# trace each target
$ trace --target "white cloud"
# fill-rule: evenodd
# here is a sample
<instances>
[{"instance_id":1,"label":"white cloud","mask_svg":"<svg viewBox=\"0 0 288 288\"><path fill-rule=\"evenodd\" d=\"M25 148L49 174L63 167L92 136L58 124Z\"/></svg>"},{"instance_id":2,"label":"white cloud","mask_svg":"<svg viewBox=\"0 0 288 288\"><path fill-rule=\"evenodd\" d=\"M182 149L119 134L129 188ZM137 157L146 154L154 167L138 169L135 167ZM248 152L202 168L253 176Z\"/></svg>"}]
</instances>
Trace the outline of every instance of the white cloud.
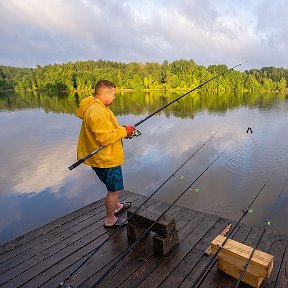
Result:
<instances>
[{"instance_id":1,"label":"white cloud","mask_svg":"<svg viewBox=\"0 0 288 288\"><path fill-rule=\"evenodd\" d=\"M285 55L287 48L287 17L284 0L269 1L265 0L249 1L192 0L166 1L137 1L127 0L123 1L63 0L11 0L7 1L3 0L0 3L0 42L0 63L8 65L28 65L45 64L57 62L76 61L82 59L103 59L127 62L135 61L144 62L154 61L161 62L165 59L172 61L176 59L194 59L196 63L207 65L214 63L224 63L230 66L247 59L249 63L243 69L266 66L288 66L288 61Z\"/></svg>"}]
</instances>

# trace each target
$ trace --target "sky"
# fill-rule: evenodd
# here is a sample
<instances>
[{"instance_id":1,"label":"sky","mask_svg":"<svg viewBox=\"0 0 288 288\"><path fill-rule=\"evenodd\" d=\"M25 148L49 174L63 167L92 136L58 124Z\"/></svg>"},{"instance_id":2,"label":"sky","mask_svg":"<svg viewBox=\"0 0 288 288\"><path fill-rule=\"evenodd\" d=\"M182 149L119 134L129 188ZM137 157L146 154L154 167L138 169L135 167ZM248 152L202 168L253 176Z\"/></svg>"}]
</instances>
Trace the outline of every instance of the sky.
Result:
<instances>
[{"instance_id":1,"label":"sky","mask_svg":"<svg viewBox=\"0 0 288 288\"><path fill-rule=\"evenodd\" d=\"M188 60L193 59L197 65L224 64L230 67L242 62L247 61L239 70L245 70L254 68L258 69L269 66L288 68L288 25L287 0L142 0L0 0L0 65L24 67L90 60L108 60L127 63L132 62L156 62L161 63L165 60L172 61L182 59Z\"/></svg>"}]
</instances>

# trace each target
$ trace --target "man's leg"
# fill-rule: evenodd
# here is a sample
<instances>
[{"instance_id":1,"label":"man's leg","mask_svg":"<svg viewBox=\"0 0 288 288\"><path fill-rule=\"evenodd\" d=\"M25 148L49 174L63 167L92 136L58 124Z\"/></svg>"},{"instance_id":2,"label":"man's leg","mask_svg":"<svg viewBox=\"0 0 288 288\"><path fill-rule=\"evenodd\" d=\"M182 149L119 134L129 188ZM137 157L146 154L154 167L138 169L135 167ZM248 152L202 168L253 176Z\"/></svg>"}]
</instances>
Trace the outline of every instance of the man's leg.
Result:
<instances>
[{"instance_id":1,"label":"man's leg","mask_svg":"<svg viewBox=\"0 0 288 288\"><path fill-rule=\"evenodd\" d=\"M108 225L113 225L117 220L118 219L114 214L116 210L122 207L122 204L119 203L119 197L120 191L110 192L108 190L105 202L106 208L106 214L105 225L110 226Z\"/></svg>"},{"instance_id":2,"label":"man's leg","mask_svg":"<svg viewBox=\"0 0 288 288\"><path fill-rule=\"evenodd\" d=\"M105 201L106 209L106 217L104 222L105 226L110 226L116 223L118 218L113 214L123 208L123 204L120 203L119 200L120 191L124 190L122 172L121 166L111 168L101 168L91 167L96 173L99 178L105 185L108 191L106 197Z\"/></svg>"}]
</instances>

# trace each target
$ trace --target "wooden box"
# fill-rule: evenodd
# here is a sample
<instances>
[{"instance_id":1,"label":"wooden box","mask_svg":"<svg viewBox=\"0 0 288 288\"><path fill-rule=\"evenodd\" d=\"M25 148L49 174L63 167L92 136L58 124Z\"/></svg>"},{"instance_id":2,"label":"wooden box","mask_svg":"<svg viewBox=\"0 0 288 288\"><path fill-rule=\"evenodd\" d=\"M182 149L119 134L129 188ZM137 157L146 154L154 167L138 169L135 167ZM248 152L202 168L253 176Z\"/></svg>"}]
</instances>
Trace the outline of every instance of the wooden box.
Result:
<instances>
[{"instance_id":1,"label":"wooden box","mask_svg":"<svg viewBox=\"0 0 288 288\"><path fill-rule=\"evenodd\" d=\"M224 272L237 279L238 279L240 275L242 270L250 256L253 250L253 248L238 242L231 239L228 239L224 246L220 251L218 255L217 261L218 269ZM274 257L269 254L256 249L254 252L246 271L242 279L242 281L254 287L259 287L263 280L263 279L268 278L272 270L273 266L273 261ZM226 238L226 237L219 235L211 242L211 250L212 254L215 254Z\"/></svg>"}]
</instances>

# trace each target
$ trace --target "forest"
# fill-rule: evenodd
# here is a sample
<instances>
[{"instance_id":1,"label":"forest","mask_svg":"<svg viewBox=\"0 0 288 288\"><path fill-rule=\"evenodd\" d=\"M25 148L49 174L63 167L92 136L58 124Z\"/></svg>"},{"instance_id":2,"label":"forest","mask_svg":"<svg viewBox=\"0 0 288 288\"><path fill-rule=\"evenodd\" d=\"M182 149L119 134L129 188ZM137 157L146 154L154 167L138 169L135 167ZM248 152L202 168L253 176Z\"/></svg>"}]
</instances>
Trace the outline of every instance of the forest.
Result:
<instances>
[{"instance_id":1,"label":"forest","mask_svg":"<svg viewBox=\"0 0 288 288\"><path fill-rule=\"evenodd\" d=\"M51 91L55 90L62 91L87 91L92 90L96 82L101 79L107 79L111 81L116 85L118 90L153 91L186 91L194 88L211 78L229 69L226 65L210 65L206 67L197 64L192 60L177 60L170 63L166 60L162 63L148 62L144 64L135 62L125 63L102 60L94 61L90 60L42 66L38 65L34 68L24 68L5 66L0 66L0 90ZM201 87L200 91L207 92L220 93L236 91L249 92L253 92L257 91L264 92L272 91L277 92L286 92L288 89L287 85L288 81L288 69L271 67L262 67L264 68L247 70L243 72L236 70L232 70Z\"/></svg>"}]
</instances>

